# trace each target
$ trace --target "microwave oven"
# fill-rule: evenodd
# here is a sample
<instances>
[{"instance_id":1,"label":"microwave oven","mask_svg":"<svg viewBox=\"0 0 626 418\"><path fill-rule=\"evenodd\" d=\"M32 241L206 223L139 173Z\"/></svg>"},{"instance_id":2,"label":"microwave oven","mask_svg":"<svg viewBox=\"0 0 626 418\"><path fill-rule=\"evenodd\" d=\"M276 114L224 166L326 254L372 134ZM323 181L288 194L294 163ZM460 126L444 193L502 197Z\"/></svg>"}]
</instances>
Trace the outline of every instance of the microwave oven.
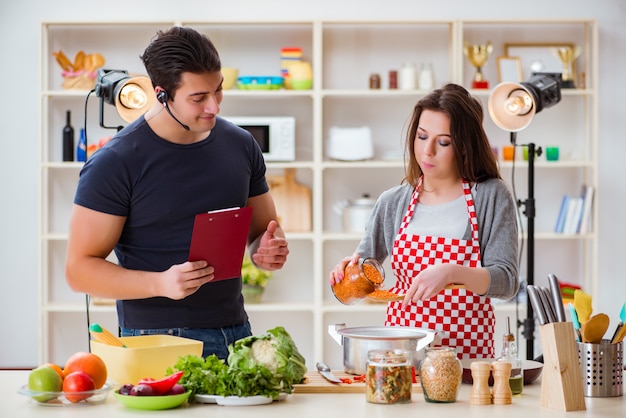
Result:
<instances>
[{"instance_id":1,"label":"microwave oven","mask_svg":"<svg viewBox=\"0 0 626 418\"><path fill-rule=\"evenodd\" d=\"M295 117L263 117L224 117L228 120L251 133L261 148L265 161L295 161Z\"/></svg>"}]
</instances>

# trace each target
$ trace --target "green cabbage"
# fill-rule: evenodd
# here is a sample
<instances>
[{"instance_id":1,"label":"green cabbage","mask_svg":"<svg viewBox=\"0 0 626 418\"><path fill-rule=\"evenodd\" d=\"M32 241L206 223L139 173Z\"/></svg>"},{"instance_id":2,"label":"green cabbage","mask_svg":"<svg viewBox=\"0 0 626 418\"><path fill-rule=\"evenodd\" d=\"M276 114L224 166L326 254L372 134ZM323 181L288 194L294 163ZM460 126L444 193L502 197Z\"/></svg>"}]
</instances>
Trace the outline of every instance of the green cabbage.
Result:
<instances>
[{"instance_id":1,"label":"green cabbage","mask_svg":"<svg viewBox=\"0 0 626 418\"><path fill-rule=\"evenodd\" d=\"M229 346L228 366L214 355L210 355L205 359L195 356L187 356L181 357L173 368L167 368L170 373L176 370L181 370L185 372L179 383L193 394L211 394L225 396L238 396L242 397L259 395L271 397L275 400L280 393L292 393L294 384L301 383L304 379L307 369L305 360L290 335L284 328L279 326L269 330L264 335L255 335L241 339Z\"/></svg>"}]
</instances>

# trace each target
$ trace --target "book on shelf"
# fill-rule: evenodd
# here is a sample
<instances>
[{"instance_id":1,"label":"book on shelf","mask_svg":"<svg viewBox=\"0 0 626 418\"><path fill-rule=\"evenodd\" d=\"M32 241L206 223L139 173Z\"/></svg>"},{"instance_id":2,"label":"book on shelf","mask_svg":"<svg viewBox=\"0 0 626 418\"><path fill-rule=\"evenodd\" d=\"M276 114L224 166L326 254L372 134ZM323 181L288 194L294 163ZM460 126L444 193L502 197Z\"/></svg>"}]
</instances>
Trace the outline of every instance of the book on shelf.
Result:
<instances>
[{"instance_id":1,"label":"book on shelf","mask_svg":"<svg viewBox=\"0 0 626 418\"><path fill-rule=\"evenodd\" d=\"M591 228L591 214L593 206L594 190L594 186L583 185L581 189L581 194L577 196L564 195L561 204L554 230L555 233L572 234L585 234L590 232Z\"/></svg>"},{"instance_id":2,"label":"book on shelf","mask_svg":"<svg viewBox=\"0 0 626 418\"><path fill-rule=\"evenodd\" d=\"M579 231L577 231L581 234L585 234L591 232L591 221L593 205L594 195L595 190L593 186L584 186L584 202Z\"/></svg>"}]
</instances>

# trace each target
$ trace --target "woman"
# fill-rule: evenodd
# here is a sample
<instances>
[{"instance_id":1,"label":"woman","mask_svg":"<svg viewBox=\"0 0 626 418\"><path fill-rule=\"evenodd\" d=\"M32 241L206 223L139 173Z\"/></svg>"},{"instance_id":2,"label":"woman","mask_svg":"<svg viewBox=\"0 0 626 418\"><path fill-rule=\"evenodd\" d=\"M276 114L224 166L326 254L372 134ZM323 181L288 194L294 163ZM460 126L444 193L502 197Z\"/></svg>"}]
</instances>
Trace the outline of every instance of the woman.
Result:
<instances>
[{"instance_id":1,"label":"woman","mask_svg":"<svg viewBox=\"0 0 626 418\"><path fill-rule=\"evenodd\" d=\"M481 104L462 87L454 84L447 84L420 100L415 106L407 135L405 151L409 156L406 177L401 184L381 193L366 227L366 233L353 256L341 260L330 273L331 286L343 279L343 271L348 263L356 263L360 257L372 257L381 262L389 256L396 281L390 292L404 296L404 300L390 302L387 308L386 325L427 328L443 332L442 344L455 347L460 358L493 357L495 319L490 297L509 299L518 291L517 266L518 235L515 204L508 187L499 174L497 163L482 124L483 112Z\"/></svg>"}]
</instances>

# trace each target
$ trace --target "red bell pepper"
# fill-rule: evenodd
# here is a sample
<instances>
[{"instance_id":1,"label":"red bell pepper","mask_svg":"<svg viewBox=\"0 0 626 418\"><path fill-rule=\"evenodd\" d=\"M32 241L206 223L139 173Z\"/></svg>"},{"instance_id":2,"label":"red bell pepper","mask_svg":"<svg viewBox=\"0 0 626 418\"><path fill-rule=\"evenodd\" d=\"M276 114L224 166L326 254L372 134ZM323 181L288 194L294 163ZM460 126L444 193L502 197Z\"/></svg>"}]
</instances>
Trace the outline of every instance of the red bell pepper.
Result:
<instances>
[{"instance_id":1,"label":"red bell pepper","mask_svg":"<svg viewBox=\"0 0 626 418\"><path fill-rule=\"evenodd\" d=\"M140 380L137 384L143 384L147 385L151 387L154 395L164 395L168 393L179 380L180 380L184 373L184 371L179 371L164 378L157 380L150 378L145 378Z\"/></svg>"}]
</instances>

